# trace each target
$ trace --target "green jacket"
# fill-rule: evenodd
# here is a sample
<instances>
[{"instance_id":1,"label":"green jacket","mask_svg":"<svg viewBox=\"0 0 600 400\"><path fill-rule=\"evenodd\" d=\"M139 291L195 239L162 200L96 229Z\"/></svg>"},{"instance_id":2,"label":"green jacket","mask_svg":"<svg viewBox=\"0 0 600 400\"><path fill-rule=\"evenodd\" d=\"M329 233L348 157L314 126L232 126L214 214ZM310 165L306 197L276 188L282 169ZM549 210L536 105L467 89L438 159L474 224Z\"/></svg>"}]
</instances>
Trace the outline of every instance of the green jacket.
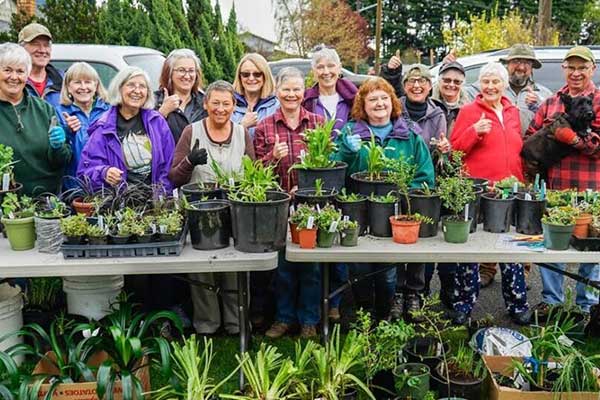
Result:
<instances>
[{"instance_id":1,"label":"green jacket","mask_svg":"<svg viewBox=\"0 0 600 400\"><path fill-rule=\"evenodd\" d=\"M388 158L397 159L401 156L408 160L412 160L417 167L415 177L411 185L412 188L420 188L423 182L426 182L429 187L434 187L435 178L433 165L429 150L421 137L408 128L408 126L403 118L393 121L393 130L385 140L383 144L379 143L379 139L375 137L378 144L385 146L385 154ZM337 137L336 142L338 150L334 157L335 160L342 161L348 164L347 175L367 170L367 160L368 152L366 147L362 146L358 152L354 152L350 150L345 139L347 135L357 134L362 138L363 142L368 142L371 138L371 130L367 122L361 120L348 122L342 130L341 134Z\"/></svg>"},{"instance_id":2,"label":"green jacket","mask_svg":"<svg viewBox=\"0 0 600 400\"><path fill-rule=\"evenodd\" d=\"M49 144L49 128L51 119L55 114L54 108L50 104L39 98L31 96L24 90L24 97L20 104L13 106L10 102L0 101L0 143L10 146L14 149L14 160L20 160L14 167L15 180L23 184L22 194L34 196L44 192L58 193L65 168L71 157L71 147L67 144L58 149L52 149ZM22 128L18 127L21 120Z\"/></svg>"}]
</instances>

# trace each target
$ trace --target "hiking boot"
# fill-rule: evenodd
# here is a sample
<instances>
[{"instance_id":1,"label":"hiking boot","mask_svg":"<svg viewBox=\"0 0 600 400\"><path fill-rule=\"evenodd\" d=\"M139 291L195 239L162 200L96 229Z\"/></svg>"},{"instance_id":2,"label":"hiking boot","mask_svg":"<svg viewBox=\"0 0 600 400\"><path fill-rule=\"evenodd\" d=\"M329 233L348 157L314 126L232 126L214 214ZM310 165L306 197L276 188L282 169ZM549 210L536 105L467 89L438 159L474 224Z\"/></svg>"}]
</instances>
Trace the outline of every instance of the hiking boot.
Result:
<instances>
[{"instance_id":1,"label":"hiking boot","mask_svg":"<svg viewBox=\"0 0 600 400\"><path fill-rule=\"evenodd\" d=\"M304 339L308 339L317 337L316 326L314 325L302 325L301 328L300 338Z\"/></svg>"},{"instance_id":2,"label":"hiking boot","mask_svg":"<svg viewBox=\"0 0 600 400\"><path fill-rule=\"evenodd\" d=\"M281 337L287 333L291 326L287 324L282 322L276 322L265 332L265 336L266 336L272 339L276 339Z\"/></svg>"},{"instance_id":3,"label":"hiking boot","mask_svg":"<svg viewBox=\"0 0 600 400\"><path fill-rule=\"evenodd\" d=\"M392 320L398 320L402 318L403 307L402 304L402 296L399 294L395 294L392 303L390 311L390 316Z\"/></svg>"},{"instance_id":4,"label":"hiking boot","mask_svg":"<svg viewBox=\"0 0 600 400\"><path fill-rule=\"evenodd\" d=\"M328 316L330 320L335 321L339 321L341 318L340 312L338 307L332 307L334 308L330 308L329 311Z\"/></svg>"},{"instance_id":5,"label":"hiking boot","mask_svg":"<svg viewBox=\"0 0 600 400\"><path fill-rule=\"evenodd\" d=\"M491 285L493 281L497 271L497 264L493 263L481 263L479 268L480 282L480 287L483 288L487 287Z\"/></svg>"}]
</instances>

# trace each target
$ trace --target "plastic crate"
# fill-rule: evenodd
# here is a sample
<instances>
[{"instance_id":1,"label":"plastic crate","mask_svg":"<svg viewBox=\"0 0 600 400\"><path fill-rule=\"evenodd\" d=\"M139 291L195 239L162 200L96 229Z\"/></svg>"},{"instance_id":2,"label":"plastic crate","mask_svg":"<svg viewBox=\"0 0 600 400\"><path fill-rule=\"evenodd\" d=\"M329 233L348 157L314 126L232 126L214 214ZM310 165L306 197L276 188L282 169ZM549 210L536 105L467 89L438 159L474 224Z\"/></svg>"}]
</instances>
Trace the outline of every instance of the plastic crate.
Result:
<instances>
[{"instance_id":1,"label":"plastic crate","mask_svg":"<svg viewBox=\"0 0 600 400\"><path fill-rule=\"evenodd\" d=\"M185 243L187 235L187 229L184 229L178 241L140 243L135 243L118 245L114 244L96 245L83 244L79 245L63 244L61 250L65 259L82 258L136 257L176 256L180 255Z\"/></svg>"},{"instance_id":2,"label":"plastic crate","mask_svg":"<svg viewBox=\"0 0 600 400\"><path fill-rule=\"evenodd\" d=\"M571 244L576 250L581 251L600 251L600 237L579 238L575 236L571 236Z\"/></svg>"}]
</instances>

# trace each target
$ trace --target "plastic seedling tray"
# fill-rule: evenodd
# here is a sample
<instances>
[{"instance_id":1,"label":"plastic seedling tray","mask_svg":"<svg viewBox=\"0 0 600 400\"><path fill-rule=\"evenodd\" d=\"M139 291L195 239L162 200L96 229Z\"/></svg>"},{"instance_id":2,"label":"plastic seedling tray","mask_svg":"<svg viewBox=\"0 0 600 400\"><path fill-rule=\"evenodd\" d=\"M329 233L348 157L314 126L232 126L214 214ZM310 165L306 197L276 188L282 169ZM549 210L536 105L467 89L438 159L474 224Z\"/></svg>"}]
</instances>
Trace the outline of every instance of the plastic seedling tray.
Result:
<instances>
[{"instance_id":1,"label":"plastic seedling tray","mask_svg":"<svg viewBox=\"0 0 600 400\"><path fill-rule=\"evenodd\" d=\"M571 236L571 244L576 250L581 251L600 251L600 237L579 238L575 236Z\"/></svg>"}]
</instances>

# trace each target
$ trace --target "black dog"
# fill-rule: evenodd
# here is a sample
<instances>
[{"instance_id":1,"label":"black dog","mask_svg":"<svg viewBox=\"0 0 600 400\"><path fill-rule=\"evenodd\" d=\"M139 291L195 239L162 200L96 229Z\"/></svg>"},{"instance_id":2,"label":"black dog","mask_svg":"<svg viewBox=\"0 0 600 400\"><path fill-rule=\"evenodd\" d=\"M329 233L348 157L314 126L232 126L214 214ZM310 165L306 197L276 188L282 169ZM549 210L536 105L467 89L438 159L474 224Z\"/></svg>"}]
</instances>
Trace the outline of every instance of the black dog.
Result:
<instances>
[{"instance_id":1,"label":"black dog","mask_svg":"<svg viewBox=\"0 0 600 400\"><path fill-rule=\"evenodd\" d=\"M525 140L521 153L526 165L526 173L530 178L539 173L544 177L548 168L557 163L562 159L572 153L574 150L570 145L557 141L555 137L555 132L557 128L564 127L570 127L581 138L585 138L591 130L591 124L595 118L592 101L594 95L572 97L566 94L561 93L560 96L565 108L565 112L560 114L556 114L553 122Z\"/></svg>"}]
</instances>

